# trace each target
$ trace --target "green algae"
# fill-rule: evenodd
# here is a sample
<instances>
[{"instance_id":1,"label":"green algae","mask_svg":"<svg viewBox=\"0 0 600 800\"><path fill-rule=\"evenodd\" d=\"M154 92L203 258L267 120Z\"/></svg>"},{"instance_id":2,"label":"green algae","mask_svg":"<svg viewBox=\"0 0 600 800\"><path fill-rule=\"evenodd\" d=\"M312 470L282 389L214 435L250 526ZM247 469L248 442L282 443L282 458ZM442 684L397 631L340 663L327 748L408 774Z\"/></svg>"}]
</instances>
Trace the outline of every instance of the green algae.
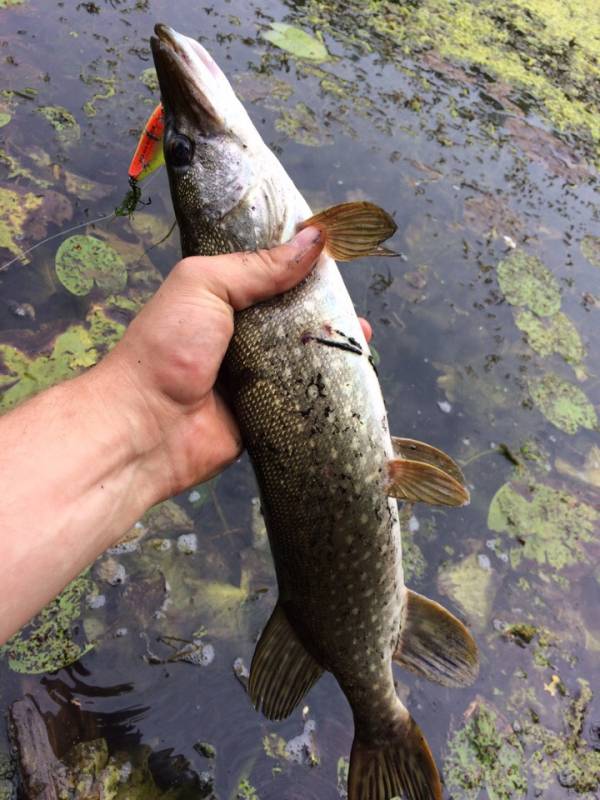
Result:
<instances>
[{"instance_id":1,"label":"green algae","mask_svg":"<svg viewBox=\"0 0 600 800\"><path fill-rule=\"evenodd\" d=\"M48 352L32 356L10 345L0 343L0 357L2 368L0 375L0 410L7 410L32 395L65 379L73 377L97 362L104 353L116 343L124 331L124 326L108 317L102 307L94 306L89 312L84 324L75 324L56 337Z\"/></svg>"},{"instance_id":2,"label":"green algae","mask_svg":"<svg viewBox=\"0 0 600 800\"><path fill-rule=\"evenodd\" d=\"M86 116L93 117L97 115L96 102L103 100L107 100L113 97L116 93L116 87L117 79L113 77L107 77L95 76L86 78L82 77L83 82L89 85L96 83L105 88L94 93L91 99L85 102L82 107Z\"/></svg>"},{"instance_id":3,"label":"green algae","mask_svg":"<svg viewBox=\"0 0 600 800\"><path fill-rule=\"evenodd\" d=\"M262 37L272 44L298 58L312 61L321 62L329 60L330 56L322 41L312 36L305 31L289 24L274 21L270 26L270 30L263 32Z\"/></svg>"},{"instance_id":4,"label":"green algae","mask_svg":"<svg viewBox=\"0 0 600 800\"><path fill-rule=\"evenodd\" d=\"M598 421L595 409L581 388L553 373L549 373L540 378L536 378L528 380L528 387L533 403L544 416L555 426L566 433L573 434L577 432L580 427L593 430L598 428Z\"/></svg>"},{"instance_id":5,"label":"green algae","mask_svg":"<svg viewBox=\"0 0 600 800\"><path fill-rule=\"evenodd\" d=\"M12 114L9 112L0 110L0 128L4 127L5 126L10 122L12 118Z\"/></svg>"},{"instance_id":6,"label":"green algae","mask_svg":"<svg viewBox=\"0 0 600 800\"><path fill-rule=\"evenodd\" d=\"M260 800L256 790L252 785L247 778L242 778L239 782L235 795L236 800Z\"/></svg>"},{"instance_id":7,"label":"green algae","mask_svg":"<svg viewBox=\"0 0 600 800\"><path fill-rule=\"evenodd\" d=\"M86 235L73 235L62 242L55 256L55 265L57 277L68 291L79 296L87 295L95 287L106 293L118 292L124 290L127 280L127 272L124 260L109 244L95 237Z\"/></svg>"},{"instance_id":8,"label":"green algae","mask_svg":"<svg viewBox=\"0 0 600 800\"><path fill-rule=\"evenodd\" d=\"M593 266L600 267L600 237L591 235L586 235L581 241L580 245L581 251L584 256Z\"/></svg>"},{"instance_id":9,"label":"green algae","mask_svg":"<svg viewBox=\"0 0 600 800\"><path fill-rule=\"evenodd\" d=\"M48 180L37 175L28 168L23 166L19 160L4 150L0 148L0 160L6 167L8 172L7 177L10 180L22 177L32 184L41 188L48 188L53 185L53 181Z\"/></svg>"},{"instance_id":10,"label":"green algae","mask_svg":"<svg viewBox=\"0 0 600 800\"><path fill-rule=\"evenodd\" d=\"M499 285L507 301L513 305L529 307L537 316L548 316L556 314L560 309L561 299L558 283L548 268L536 256L529 256L518 250L514 250L510 256L499 263L497 268Z\"/></svg>"},{"instance_id":11,"label":"green algae","mask_svg":"<svg viewBox=\"0 0 600 800\"><path fill-rule=\"evenodd\" d=\"M11 6L15 6L23 4L24 0L0 0L0 9L6 8Z\"/></svg>"},{"instance_id":12,"label":"green algae","mask_svg":"<svg viewBox=\"0 0 600 800\"><path fill-rule=\"evenodd\" d=\"M80 618L82 602L94 587L93 582L84 574L68 585L58 597L47 606L25 627L0 648L0 654L6 657L10 668L18 673L37 674L58 670L76 661L91 649L91 645L79 645L73 638L73 625Z\"/></svg>"},{"instance_id":13,"label":"green algae","mask_svg":"<svg viewBox=\"0 0 600 800\"><path fill-rule=\"evenodd\" d=\"M588 558L584 545L594 540L595 525L600 515L595 509L567 492L555 489L531 479L522 478L506 483L496 492L489 507L487 524L491 531L505 533L520 543L509 551L512 566L517 566L525 559L550 566L557 570L584 561Z\"/></svg>"},{"instance_id":14,"label":"green algae","mask_svg":"<svg viewBox=\"0 0 600 800\"><path fill-rule=\"evenodd\" d=\"M600 66L597 55L600 20L596 0L517 0L507 3L485 0L475 3L464 0L424 0L403 4L391 0L349 1L342 15L335 0L312 0L302 5L300 20L341 41L347 49L365 53L374 52L405 70L405 60L398 55L410 56L427 64L429 55L434 57L438 71L446 71L449 77L473 84L478 73L485 81L485 91L499 103L521 113L517 103L525 103L567 139L573 136L582 144L593 160L597 161L600 144Z\"/></svg>"},{"instance_id":15,"label":"green algae","mask_svg":"<svg viewBox=\"0 0 600 800\"><path fill-rule=\"evenodd\" d=\"M290 109L283 110L275 122L275 128L301 145L316 147L331 142L331 136L323 128L316 113L303 102L299 102Z\"/></svg>"},{"instance_id":16,"label":"green algae","mask_svg":"<svg viewBox=\"0 0 600 800\"><path fill-rule=\"evenodd\" d=\"M506 725L502 726L496 711L481 700L472 710L464 726L454 733L448 741L448 752L444 762L444 775L449 791L463 800L476 800L484 790L490 800L515 800L526 795L528 787L523 767L524 757L523 747L517 736Z\"/></svg>"},{"instance_id":17,"label":"green algae","mask_svg":"<svg viewBox=\"0 0 600 800\"><path fill-rule=\"evenodd\" d=\"M563 357L566 362L575 365L580 364L585 356L585 350L580 336L574 324L563 312L559 312L549 317L542 319L530 311L521 311L515 315L515 322L518 328L526 334L529 345L540 355L545 357L555 353Z\"/></svg>"},{"instance_id":18,"label":"green algae","mask_svg":"<svg viewBox=\"0 0 600 800\"><path fill-rule=\"evenodd\" d=\"M147 87L152 94L156 94L159 89L158 79L155 67L149 67L143 71L139 76L139 80Z\"/></svg>"},{"instance_id":19,"label":"green algae","mask_svg":"<svg viewBox=\"0 0 600 800\"><path fill-rule=\"evenodd\" d=\"M72 113L62 106L51 106L47 105L38 107L37 111L48 121L53 128L59 141L66 147L71 146L79 141L81 134L80 127Z\"/></svg>"},{"instance_id":20,"label":"green algae","mask_svg":"<svg viewBox=\"0 0 600 800\"><path fill-rule=\"evenodd\" d=\"M483 630L486 626L491 614L495 597L498 587L498 577L492 569L481 564L477 554L472 553L457 563L444 565L440 570L438 576L438 585L439 591L448 596L456 603L476 630Z\"/></svg>"},{"instance_id":21,"label":"green algae","mask_svg":"<svg viewBox=\"0 0 600 800\"><path fill-rule=\"evenodd\" d=\"M19 256L23 249L19 242L25 234L25 227L31 213L42 206L43 199L29 192L23 194L8 188L0 187L0 249L6 249L14 255Z\"/></svg>"}]
</instances>

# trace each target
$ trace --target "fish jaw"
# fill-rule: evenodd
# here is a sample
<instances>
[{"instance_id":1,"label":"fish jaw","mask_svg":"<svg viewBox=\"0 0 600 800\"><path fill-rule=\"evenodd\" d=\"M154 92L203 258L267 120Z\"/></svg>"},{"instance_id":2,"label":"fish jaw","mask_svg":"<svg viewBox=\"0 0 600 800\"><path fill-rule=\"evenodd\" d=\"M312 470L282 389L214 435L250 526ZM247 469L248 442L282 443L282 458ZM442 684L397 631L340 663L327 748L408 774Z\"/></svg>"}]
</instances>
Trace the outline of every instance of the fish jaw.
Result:
<instances>
[{"instance_id":1,"label":"fish jaw","mask_svg":"<svg viewBox=\"0 0 600 800\"><path fill-rule=\"evenodd\" d=\"M155 36L151 37L151 45L166 113L190 115L198 127L207 134L226 131L229 119L236 119L236 126L240 128L244 116L252 124L225 75L204 47L194 39L180 34L165 24L160 23L155 26Z\"/></svg>"},{"instance_id":2,"label":"fish jaw","mask_svg":"<svg viewBox=\"0 0 600 800\"><path fill-rule=\"evenodd\" d=\"M310 209L277 159L264 142L224 74L206 50L198 42L159 23L151 42L165 113L164 152L174 206L180 229L184 255L202 254L207 255L237 250L270 247L289 239L295 231L297 223L311 215ZM173 157L173 151L182 137L189 142L193 155L190 163L182 168Z\"/></svg>"}]
</instances>

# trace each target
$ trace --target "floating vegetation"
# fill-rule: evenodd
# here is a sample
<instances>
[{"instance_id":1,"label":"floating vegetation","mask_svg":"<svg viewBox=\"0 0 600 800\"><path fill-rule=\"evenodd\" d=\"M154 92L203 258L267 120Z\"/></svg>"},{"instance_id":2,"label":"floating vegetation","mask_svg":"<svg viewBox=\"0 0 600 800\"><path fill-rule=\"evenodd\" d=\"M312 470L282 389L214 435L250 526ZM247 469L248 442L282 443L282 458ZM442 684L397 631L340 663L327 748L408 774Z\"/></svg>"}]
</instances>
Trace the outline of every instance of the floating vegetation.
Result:
<instances>
[{"instance_id":1,"label":"floating vegetation","mask_svg":"<svg viewBox=\"0 0 600 800\"><path fill-rule=\"evenodd\" d=\"M464 800L477 800L484 791L491 800L516 800L526 795L528 786L523 764L525 756L523 747L517 736L506 723L502 724L496 711L482 700L478 700L467 710L465 723L448 741L448 753L444 762L444 775L450 793Z\"/></svg>"},{"instance_id":2,"label":"floating vegetation","mask_svg":"<svg viewBox=\"0 0 600 800\"><path fill-rule=\"evenodd\" d=\"M94 583L84 574L68 585L58 597L47 606L25 627L0 648L0 655L6 657L10 668L19 673L36 674L55 671L74 662L91 649L91 645L80 645L73 639L73 625L81 616L82 601L94 589Z\"/></svg>"},{"instance_id":3,"label":"floating vegetation","mask_svg":"<svg viewBox=\"0 0 600 800\"><path fill-rule=\"evenodd\" d=\"M63 146L71 146L79 141L81 134L80 127L72 113L62 106L51 106L47 105L38 107L37 111L47 120L56 132L57 137Z\"/></svg>"},{"instance_id":4,"label":"floating vegetation","mask_svg":"<svg viewBox=\"0 0 600 800\"><path fill-rule=\"evenodd\" d=\"M594 508L565 491L554 489L527 476L523 476L502 486L493 497L489 508L487 525L492 531L506 533L520 543L510 549L510 561L514 568L526 558L541 565L550 566L557 570L587 559L585 544L594 541L595 525L600 515Z\"/></svg>"},{"instance_id":5,"label":"floating vegetation","mask_svg":"<svg viewBox=\"0 0 600 800\"><path fill-rule=\"evenodd\" d=\"M124 289L127 281L127 271L123 259L110 245L95 237L87 235L74 235L63 241L55 255L55 266L57 276L65 288L73 294L81 296L89 294L95 286L105 293L119 292Z\"/></svg>"},{"instance_id":6,"label":"floating vegetation","mask_svg":"<svg viewBox=\"0 0 600 800\"><path fill-rule=\"evenodd\" d=\"M591 429L596 429L598 425L596 411L581 388L553 373L548 373L545 377L528 380L528 388L534 404L548 420L558 428L569 434L575 434L580 427Z\"/></svg>"},{"instance_id":7,"label":"floating vegetation","mask_svg":"<svg viewBox=\"0 0 600 800\"><path fill-rule=\"evenodd\" d=\"M4 127L10 122L12 118L12 114L8 111L0 108L0 128Z\"/></svg>"},{"instance_id":8,"label":"floating vegetation","mask_svg":"<svg viewBox=\"0 0 600 800\"><path fill-rule=\"evenodd\" d=\"M600 267L600 237L591 235L585 235L580 244L582 254L593 266Z\"/></svg>"},{"instance_id":9,"label":"floating vegetation","mask_svg":"<svg viewBox=\"0 0 600 800\"><path fill-rule=\"evenodd\" d=\"M330 56L323 42L297 27L281 22L272 22L269 29L261 35L272 44L298 58L312 61L321 62L329 60Z\"/></svg>"},{"instance_id":10,"label":"floating vegetation","mask_svg":"<svg viewBox=\"0 0 600 800\"><path fill-rule=\"evenodd\" d=\"M579 334L573 323L563 312L559 312L549 317L543 319L529 311L521 311L515 315L515 322L518 328L526 334L529 345L541 356L548 356L555 353L563 357L566 362L575 365L579 365L585 356L585 350Z\"/></svg>"},{"instance_id":11,"label":"floating vegetation","mask_svg":"<svg viewBox=\"0 0 600 800\"><path fill-rule=\"evenodd\" d=\"M515 250L505 259L499 263L497 268L499 285L508 302L517 306L526 306L538 316L547 316L555 314L560 310L561 300L558 282L548 268L536 256L529 256L519 250Z\"/></svg>"}]
</instances>

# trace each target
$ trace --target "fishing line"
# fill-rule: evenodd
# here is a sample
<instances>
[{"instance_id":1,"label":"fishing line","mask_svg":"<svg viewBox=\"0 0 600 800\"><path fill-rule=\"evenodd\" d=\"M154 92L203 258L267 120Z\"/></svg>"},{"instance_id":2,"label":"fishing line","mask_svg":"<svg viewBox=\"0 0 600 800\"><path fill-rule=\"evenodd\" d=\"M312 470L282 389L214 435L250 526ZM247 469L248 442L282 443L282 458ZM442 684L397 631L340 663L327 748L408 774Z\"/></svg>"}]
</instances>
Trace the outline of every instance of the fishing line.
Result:
<instances>
[{"instance_id":1,"label":"fishing line","mask_svg":"<svg viewBox=\"0 0 600 800\"><path fill-rule=\"evenodd\" d=\"M56 239L67 235L88 225L94 225L98 223L108 221L121 215L114 211L110 213L102 215L94 219L85 221L47 237L31 246L0 266L0 272L4 272L13 264L21 260L40 247ZM156 172L149 177L145 186L146 190L158 174ZM171 230L168 235L173 231Z\"/></svg>"}]
</instances>

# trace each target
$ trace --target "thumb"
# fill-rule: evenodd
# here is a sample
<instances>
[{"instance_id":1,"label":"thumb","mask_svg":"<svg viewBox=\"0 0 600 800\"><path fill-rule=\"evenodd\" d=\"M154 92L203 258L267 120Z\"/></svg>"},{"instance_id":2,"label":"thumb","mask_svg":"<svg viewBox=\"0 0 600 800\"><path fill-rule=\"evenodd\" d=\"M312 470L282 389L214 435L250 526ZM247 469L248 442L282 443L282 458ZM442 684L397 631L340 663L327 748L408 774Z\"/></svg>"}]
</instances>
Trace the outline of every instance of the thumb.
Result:
<instances>
[{"instance_id":1,"label":"thumb","mask_svg":"<svg viewBox=\"0 0 600 800\"><path fill-rule=\"evenodd\" d=\"M240 311L254 304L282 293L293 287L306 277L314 266L324 246L324 238L319 228L311 226L302 230L288 242L270 249L266 249L221 255L209 258L197 258L193 257L186 259L187 269L198 269L198 274L215 294L232 306L235 311Z\"/></svg>"}]
</instances>

